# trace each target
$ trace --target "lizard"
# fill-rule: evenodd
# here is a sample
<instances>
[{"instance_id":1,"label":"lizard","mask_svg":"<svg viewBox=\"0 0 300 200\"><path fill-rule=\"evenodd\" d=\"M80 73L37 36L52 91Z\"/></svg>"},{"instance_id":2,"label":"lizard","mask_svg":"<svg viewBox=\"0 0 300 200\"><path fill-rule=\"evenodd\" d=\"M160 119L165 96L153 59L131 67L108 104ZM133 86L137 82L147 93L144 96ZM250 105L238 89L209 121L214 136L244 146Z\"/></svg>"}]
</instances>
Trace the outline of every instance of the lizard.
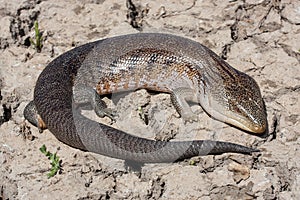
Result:
<instances>
[{"instance_id":1,"label":"lizard","mask_svg":"<svg viewBox=\"0 0 300 200\"><path fill-rule=\"evenodd\" d=\"M246 154L250 154L259 150L234 143L210 140L172 141L165 141L153 140L135 136L107 125L89 119L81 114L82 109L92 108L99 117L107 116L113 119L112 111L108 109L101 96L107 94L124 91L130 91L142 88L170 94L172 103L184 121L191 122L198 121L198 116L191 110L189 102L198 103L208 115L215 119L249 132L260 134L264 133L267 127L266 112L259 86L253 78L232 67L212 51L203 45L193 40L171 34L155 33L137 33L108 38L84 44L62 54L47 65L38 78L34 91L34 99L24 109L24 117L41 131L47 128L54 134L57 139L72 147L119 159L128 160L144 163L172 162L196 156L211 154L220 154L229 152Z\"/></svg>"}]
</instances>

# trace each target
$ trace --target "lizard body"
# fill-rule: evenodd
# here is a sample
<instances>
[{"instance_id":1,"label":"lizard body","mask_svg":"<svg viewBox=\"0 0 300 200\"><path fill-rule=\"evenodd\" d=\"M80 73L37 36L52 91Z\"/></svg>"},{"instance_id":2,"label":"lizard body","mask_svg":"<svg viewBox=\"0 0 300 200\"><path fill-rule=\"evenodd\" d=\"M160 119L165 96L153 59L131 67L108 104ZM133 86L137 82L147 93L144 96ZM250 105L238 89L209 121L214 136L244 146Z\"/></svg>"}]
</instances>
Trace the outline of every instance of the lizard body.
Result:
<instances>
[{"instance_id":1,"label":"lizard body","mask_svg":"<svg viewBox=\"0 0 300 200\"><path fill-rule=\"evenodd\" d=\"M54 60L45 68L39 77L34 92L34 100L25 108L24 115L32 123L42 129L46 126L59 140L73 147L117 158L142 162L170 162L199 155L215 154L227 152L250 153L256 150L236 144L224 142L205 140L177 142L156 141L137 137L103 124L88 119L80 114L80 105L91 104L97 115L102 117L109 114L99 95L142 88L170 93L173 104L184 120L189 121L196 121L197 117L188 106L187 101L193 101L199 103L206 112L214 118L248 131L256 133L263 133L267 126L265 109L258 85L251 77L233 68L206 47L194 41L180 37L167 34L149 33L141 33L110 38L86 44L65 53Z\"/></svg>"}]
</instances>

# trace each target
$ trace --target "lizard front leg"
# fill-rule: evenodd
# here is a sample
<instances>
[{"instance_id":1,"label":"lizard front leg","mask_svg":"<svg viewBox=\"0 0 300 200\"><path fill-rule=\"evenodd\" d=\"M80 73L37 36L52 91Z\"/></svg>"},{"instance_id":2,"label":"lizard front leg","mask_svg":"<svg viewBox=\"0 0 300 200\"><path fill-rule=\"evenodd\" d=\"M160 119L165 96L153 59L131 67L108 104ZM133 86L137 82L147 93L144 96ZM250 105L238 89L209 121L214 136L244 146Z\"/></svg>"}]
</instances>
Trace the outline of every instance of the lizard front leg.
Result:
<instances>
[{"instance_id":1,"label":"lizard front leg","mask_svg":"<svg viewBox=\"0 0 300 200\"><path fill-rule=\"evenodd\" d=\"M171 101L177 111L183 119L185 122L189 122L198 121L198 115L194 113L191 109L190 104L189 106L188 101L194 102L198 102L197 99L196 93L191 88L181 87L182 88L177 88L171 92Z\"/></svg>"}]
</instances>

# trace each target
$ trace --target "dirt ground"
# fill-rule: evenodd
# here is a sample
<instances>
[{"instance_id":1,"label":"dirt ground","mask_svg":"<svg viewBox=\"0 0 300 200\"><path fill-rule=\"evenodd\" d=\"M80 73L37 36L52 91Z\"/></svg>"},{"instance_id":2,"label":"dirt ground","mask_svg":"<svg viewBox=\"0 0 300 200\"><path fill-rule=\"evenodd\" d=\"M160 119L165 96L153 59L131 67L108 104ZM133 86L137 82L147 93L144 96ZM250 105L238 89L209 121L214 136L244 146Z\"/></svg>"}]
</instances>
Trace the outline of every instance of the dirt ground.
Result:
<instances>
[{"instance_id":1,"label":"dirt ground","mask_svg":"<svg viewBox=\"0 0 300 200\"><path fill-rule=\"evenodd\" d=\"M133 0L135 7L126 5L126 0L79 0L75 1L43 0L0 0L0 91L0 199L202 199L278 199L283 200L300 199L300 122L300 1L288 0L243 0L219 1L181 0ZM132 134L154 139L172 139L177 140L208 139L228 141L249 146L256 146L263 151L253 155L225 154L213 156L196 157L181 162L166 164L149 164L135 167L124 161L74 149L60 142L47 130L40 134L37 129L24 120L23 113L24 107L32 98L36 79L47 64L56 57L66 51L85 43L112 36L140 32L138 31L171 33L193 39L209 47L234 67L252 76L260 86L268 113L269 133L265 138L251 135L208 117L198 105L193 106L194 110L200 112L201 122L184 124L171 104L169 94L150 94L144 89L119 98L113 95L112 100L119 99L119 101L106 100L112 108L118 111L119 116L113 126ZM62 161L62 172L49 180L46 175L50 168L50 161L38 150L44 143L51 152L56 152ZM30 44L30 38L34 38L34 23L37 19L43 35L43 47L39 54ZM92 112L86 114L103 123L110 123L109 119L97 119ZM144 116L149 122L145 123Z\"/></svg>"}]
</instances>

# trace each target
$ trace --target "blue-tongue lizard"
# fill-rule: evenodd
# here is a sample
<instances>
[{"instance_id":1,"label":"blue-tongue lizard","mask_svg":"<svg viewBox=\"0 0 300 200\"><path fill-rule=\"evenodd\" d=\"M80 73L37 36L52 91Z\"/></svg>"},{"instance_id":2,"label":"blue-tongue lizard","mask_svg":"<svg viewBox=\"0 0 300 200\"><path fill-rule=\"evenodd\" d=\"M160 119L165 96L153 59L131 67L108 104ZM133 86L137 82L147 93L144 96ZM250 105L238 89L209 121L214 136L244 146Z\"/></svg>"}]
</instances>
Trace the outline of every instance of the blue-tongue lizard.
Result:
<instances>
[{"instance_id":1,"label":"blue-tongue lizard","mask_svg":"<svg viewBox=\"0 0 300 200\"><path fill-rule=\"evenodd\" d=\"M104 102L100 99L100 95L142 88L169 93L173 104L178 112L185 121L197 121L198 117L189 106L188 101L199 103L206 112L213 118L232 125L249 132L258 133L264 133L267 126L266 113L259 87L253 78L233 68L208 48L192 40L168 34L148 33L139 33L105 39L85 44L67 52L55 59L46 67L38 78L34 92L34 100L28 104L24 111L24 116L41 130L47 127L59 140L73 147L116 158L146 163L153 162L171 162L195 156L231 152L248 154L258 150L232 143L208 140L182 141L158 141L137 137L103 124L91 120L81 115L81 109L88 104L92 106L98 116L102 117L106 115L112 117Z\"/></svg>"}]
</instances>

